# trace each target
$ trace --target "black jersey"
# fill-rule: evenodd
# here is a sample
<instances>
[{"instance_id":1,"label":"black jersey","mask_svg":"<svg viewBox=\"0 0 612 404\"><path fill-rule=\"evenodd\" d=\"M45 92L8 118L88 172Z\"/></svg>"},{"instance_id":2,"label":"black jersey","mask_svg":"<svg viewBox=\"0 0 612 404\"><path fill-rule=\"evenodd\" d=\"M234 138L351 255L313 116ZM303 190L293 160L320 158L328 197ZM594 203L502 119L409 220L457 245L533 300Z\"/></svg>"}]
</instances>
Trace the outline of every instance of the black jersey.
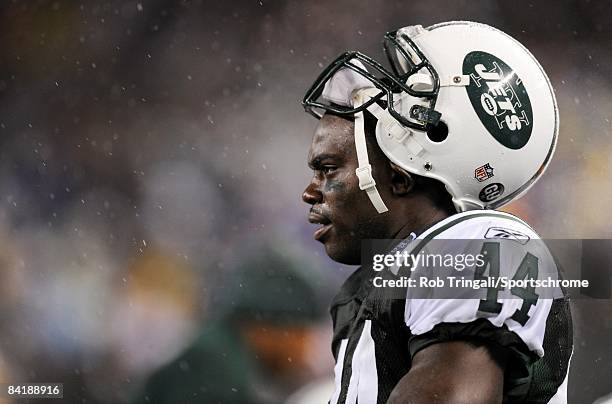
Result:
<instances>
[{"instance_id":1,"label":"black jersey","mask_svg":"<svg viewBox=\"0 0 612 404\"><path fill-rule=\"evenodd\" d=\"M397 383L410 370L412 358L420 350L432 344L455 340L466 340L481 344L490 344L509 353L504 373L504 403L543 403L566 404L567 377L572 349L572 326L568 298L561 292L552 297L513 290L515 297L503 295L503 290L494 295L479 293L475 298L441 299L433 289L429 298L412 299L409 288L404 289L404 299L386 298L382 289L374 286L373 279L377 276L398 276L390 271L375 272L371 265L359 268L346 281L332 303L331 311L334 327L332 350L336 360L335 373L335 388L330 404L366 404L385 403ZM537 277L552 273L558 274L554 260L535 232L523 222L512 215L493 211L473 211L454 215L438 223L407 244L406 251L422 251L435 240L466 238L474 239L473 247L479 251L485 248L497 249L497 267L500 276L523 276L525 265L533 263L536 271L528 273Z\"/></svg>"}]
</instances>

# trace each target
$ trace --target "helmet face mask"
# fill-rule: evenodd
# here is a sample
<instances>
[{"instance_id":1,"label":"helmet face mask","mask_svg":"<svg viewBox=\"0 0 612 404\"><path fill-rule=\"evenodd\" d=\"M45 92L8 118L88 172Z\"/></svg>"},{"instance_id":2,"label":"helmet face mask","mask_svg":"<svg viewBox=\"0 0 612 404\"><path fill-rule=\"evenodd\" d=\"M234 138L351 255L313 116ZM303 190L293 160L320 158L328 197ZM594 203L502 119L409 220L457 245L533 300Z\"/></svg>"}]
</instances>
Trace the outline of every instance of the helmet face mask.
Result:
<instances>
[{"instance_id":1,"label":"helmet face mask","mask_svg":"<svg viewBox=\"0 0 612 404\"><path fill-rule=\"evenodd\" d=\"M378 70L382 76L391 79L392 77L383 66L369 57L359 52L345 52L339 56L325 68L307 91L303 99L302 104L306 111L318 119L322 118L323 113L327 111L341 115L353 115L364 110L376 100L389 93L390 89L388 85L383 84L382 80L372 74L365 68L364 63L368 64ZM378 88L380 91L380 95L373 98L365 104L358 106L349 105L348 100L344 102L340 101L326 99L323 94L326 87L339 71L344 69L348 69L359 75L364 79L366 84L362 81L362 86ZM357 60L363 63L356 63L352 60Z\"/></svg>"},{"instance_id":2,"label":"helmet face mask","mask_svg":"<svg viewBox=\"0 0 612 404\"><path fill-rule=\"evenodd\" d=\"M306 111L318 119L327 111L337 114L351 116L363 111L384 97L390 114L405 126L415 129L426 130L428 126L437 124L440 115L434 109L436 99L439 87L439 81L435 70L417 49L418 54L422 56L422 61L403 74L398 75L398 68L392 65L393 71L389 71L380 63L368 56L359 52L346 52L340 55L328 65L314 82L304 96L302 103ZM341 102L331 102L323 96L326 88L337 73L345 68L361 76L362 86L379 89L380 93L359 106L345 105ZM428 106L411 110L408 116L402 114L395 109L394 95L405 93L417 98L421 98L429 101ZM435 86L429 91L420 91L412 88L406 84L407 80L423 68L427 69L431 74ZM395 39L395 32L386 33L385 49L389 47L387 52L388 56L395 52L394 49L408 59L408 55ZM368 72L367 67L375 73Z\"/></svg>"},{"instance_id":3,"label":"helmet face mask","mask_svg":"<svg viewBox=\"0 0 612 404\"><path fill-rule=\"evenodd\" d=\"M429 97L436 98L439 88L439 79L436 71L410 37L406 33L401 33L397 30L386 33L383 40L383 48L393 71L395 75L405 82L409 76L422 70L426 69L433 79L433 88L429 91L415 92L411 95L424 98Z\"/></svg>"},{"instance_id":4,"label":"helmet face mask","mask_svg":"<svg viewBox=\"0 0 612 404\"><path fill-rule=\"evenodd\" d=\"M358 52L348 52L341 55L324 70L308 91L302 102L306 110L319 118L325 111L359 118L366 109L377 118L376 139L381 149L391 161L413 174L432 178L444 183L458 211L473 209L499 208L523 195L543 173L554 152L558 130L558 110L550 81L537 61L525 47L505 33L484 24L460 21L437 24L425 29L419 26L407 27L386 34L383 42L390 69L371 58ZM355 135L356 143L363 135L356 124Z\"/></svg>"}]
</instances>

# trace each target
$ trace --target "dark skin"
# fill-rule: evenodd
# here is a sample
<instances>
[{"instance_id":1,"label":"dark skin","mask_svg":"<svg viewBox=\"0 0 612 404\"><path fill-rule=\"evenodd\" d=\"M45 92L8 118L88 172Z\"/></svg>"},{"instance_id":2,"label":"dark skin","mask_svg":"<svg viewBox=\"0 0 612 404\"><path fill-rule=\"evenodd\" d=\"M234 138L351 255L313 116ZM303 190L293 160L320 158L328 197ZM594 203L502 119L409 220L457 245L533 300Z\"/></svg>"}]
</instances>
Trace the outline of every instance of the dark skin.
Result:
<instances>
[{"instance_id":1,"label":"dark skin","mask_svg":"<svg viewBox=\"0 0 612 404\"><path fill-rule=\"evenodd\" d=\"M308 164L314 172L314 176L302 195L304 202L312 205L311 212L315 217L310 217L311 222L330 222L330 228L320 240L324 244L327 254L336 261L350 265L360 264L361 239L404 239L413 231L418 231L448 216L448 212L436 207L424 193L411 192L414 185L413 178L405 171L388 160L374 142L368 140L368 153L374 177L380 194L389 209L386 214L378 214L365 193L360 190L355 171L358 165L354 142L353 122L337 116L327 114L320 121L315 133L308 156Z\"/></svg>"},{"instance_id":2,"label":"dark skin","mask_svg":"<svg viewBox=\"0 0 612 404\"><path fill-rule=\"evenodd\" d=\"M492 357L490 349L485 346L475 346L465 341L454 341L432 345L416 353L413 360L411 369L396 385L387 402L389 404L402 404L406 403L415 404L427 403L432 404L470 404L501 403L503 398L503 368Z\"/></svg>"},{"instance_id":3,"label":"dark skin","mask_svg":"<svg viewBox=\"0 0 612 404\"><path fill-rule=\"evenodd\" d=\"M450 215L448 211L439 207L425 189L417 190L415 178L403 169L390 162L382 152L372 137L368 137L368 154L377 188L389 211L379 215L364 191L360 191L355 171L358 165L354 141L354 125L351 120L327 113L319 122L313 138L308 157L308 164L315 174L302 195L302 199L311 206L309 221L321 224L315 235L323 244L328 255L337 262L350 265L360 265L361 239L404 239L412 232L419 233L428 227ZM431 345L421 350L414 356L411 369L397 384L387 403L395 404L406 403L414 404L437 403L501 403L503 391L503 360L493 356L490 348L461 341L454 341Z\"/></svg>"}]
</instances>

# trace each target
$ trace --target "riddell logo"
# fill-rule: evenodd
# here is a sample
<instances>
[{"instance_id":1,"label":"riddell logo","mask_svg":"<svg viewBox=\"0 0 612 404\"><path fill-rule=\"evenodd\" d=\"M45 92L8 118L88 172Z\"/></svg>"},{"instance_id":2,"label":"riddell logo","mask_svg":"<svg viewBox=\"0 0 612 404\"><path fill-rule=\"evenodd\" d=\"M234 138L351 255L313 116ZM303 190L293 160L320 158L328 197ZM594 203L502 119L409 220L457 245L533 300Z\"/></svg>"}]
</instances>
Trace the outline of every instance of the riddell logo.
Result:
<instances>
[{"instance_id":1,"label":"riddell logo","mask_svg":"<svg viewBox=\"0 0 612 404\"><path fill-rule=\"evenodd\" d=\"M480 51L473 51L466 55L463 62L463 75L470 75L470 84L465 87L472 106L484 126L495 139L504 146L515 150L520 149L527 144L530 138L533 124L532 106L529 97L521 79L513 69L494 55Z\"/></svg>"}]
</instances>

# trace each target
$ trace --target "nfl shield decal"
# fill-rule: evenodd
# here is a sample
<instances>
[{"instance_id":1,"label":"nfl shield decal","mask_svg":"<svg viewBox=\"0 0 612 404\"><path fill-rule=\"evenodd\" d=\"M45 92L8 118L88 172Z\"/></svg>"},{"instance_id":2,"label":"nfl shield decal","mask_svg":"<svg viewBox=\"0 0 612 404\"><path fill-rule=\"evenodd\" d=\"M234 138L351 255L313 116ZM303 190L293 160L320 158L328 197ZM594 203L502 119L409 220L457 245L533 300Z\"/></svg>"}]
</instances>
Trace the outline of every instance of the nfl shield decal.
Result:
<instances>
[{"instance_id":1,"label":"nfl shield decal","mask_svg":"<svg viewBox=\"0 0 612 404\"><path fill-rule=\"evenodd\" d=\"M494 171L493 167L491 167L489 163L487 163L483 165L476 168L474 173L474 177L479 181L477 182L482 182L488 179L493 177L494 175L493 171Z\"/></svg>"},{"instance_id":2,"label":"nfl shield decal","mask_svg":"<svg viewBox=\"0 0 612 404\"><path fill-rule=\"evenodd\" d=\"M496 140L503 145L511 149L519 149L526 145L531 135L533 124L533 114L529 97L520 77L505 63L494 55L480 51L474 51L465 56L463 63L463 75L470 75L470 83L466 88L467 94L474 109L482 123Z\"/></svg>"}]
</instances>

